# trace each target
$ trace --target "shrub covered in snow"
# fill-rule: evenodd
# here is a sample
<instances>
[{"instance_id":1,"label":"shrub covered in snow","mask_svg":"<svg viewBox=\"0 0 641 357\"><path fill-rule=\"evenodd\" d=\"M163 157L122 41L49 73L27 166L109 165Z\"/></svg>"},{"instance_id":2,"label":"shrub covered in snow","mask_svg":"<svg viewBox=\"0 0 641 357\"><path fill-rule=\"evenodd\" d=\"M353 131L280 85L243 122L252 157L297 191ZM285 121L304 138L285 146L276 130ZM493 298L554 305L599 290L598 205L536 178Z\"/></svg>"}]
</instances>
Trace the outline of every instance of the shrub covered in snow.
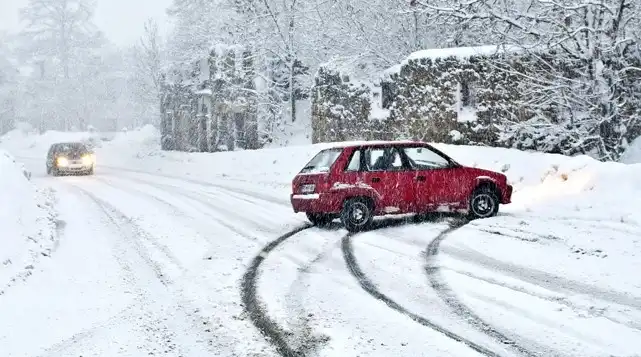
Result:
<instances>
[{"instance_id":1,"label":"shrub covered in snow","mask_svg":"<svg viewBox=\"0 0 641 357\"><path fill-rule=\"evenodd\" d=\"M312 114L315 119L312 123L313 127L313 142L319 142L336 140L341 141L351 139L354 134L361 135L368 122L371 104L369 99L370 91L367 86L351 82L348 78L342 77L340 72L327 67L321 67L316 76L315 85L312 91L312 103L313 109Z\"/></svg>"},{"instance_id":2,"label":"shrub covered in snow","mask_svg":"<svg viewBox=\"0 0 641 357\"><path fill-rule=\"evenodd\" d=\"M501 129L508 121L520 122L528 118L529 114L518 110L521 100L519 92L514 90L518 80L514 74L504 71L491 64L495 62L517 61L518 57L513 53L498 52L495 46L452 49L448 51L438 50L421 51L411 55L390 78L394 85L395 91L391 105L391 117L400 136L432 141L453 143L451 132L455 130L462 134L457 142L494 145Z\"/></svg>"},{"instance_id":3,"label":"shrub covered in snow","mask_svg":"<svg viewBox=\"0 0 641 357\"><path fill-rule=\"evenodd\" d=\"M10 155L4 151L0 150L0 188L2 192L0 196L0 225L2 233L0 237L0 296L7 287L30 275L36 263L44 256L50 255L56 241L55 228L55 218L51 193L37 189L30 179L30 173Z\"/></svg>"}]
</instances>

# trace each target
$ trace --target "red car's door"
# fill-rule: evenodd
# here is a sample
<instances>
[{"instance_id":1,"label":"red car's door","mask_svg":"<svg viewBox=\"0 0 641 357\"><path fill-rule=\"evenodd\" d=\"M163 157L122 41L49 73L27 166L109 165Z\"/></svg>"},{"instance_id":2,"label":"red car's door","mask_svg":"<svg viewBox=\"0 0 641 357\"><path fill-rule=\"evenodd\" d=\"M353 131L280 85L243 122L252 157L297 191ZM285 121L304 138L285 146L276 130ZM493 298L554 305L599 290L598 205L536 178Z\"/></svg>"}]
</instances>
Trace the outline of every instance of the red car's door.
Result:
<instances>
[{"instance_id":1,"label":"red car's door","mask_svg":"<svg viewBox=\"0 0 641 357\"><path fill-rule=\"evenodd\" d=\"M377 212L385 214L398 214L402 213L413 212L415 202L414 179L417 173L411 170L408 163L397 147L371 147L364 149L365 170L360 174L364 183L370 186L378 193Z\"/></svg>"},{"instance_id":2,"label":"red car's door","mask_svg":"<svg viewBox=\"0 0 641 357\"><path fill-rule=\"evenodd\" d=\"M460 168L451 166L449 160L438 153L424 146L402 148L411 166L415 171L415 204L416 210L420 212L438 210L446 210L452 207L460 205L464 199L465 193L461 184L463 179L464 170Z\"/></svg>"}]
</instances>

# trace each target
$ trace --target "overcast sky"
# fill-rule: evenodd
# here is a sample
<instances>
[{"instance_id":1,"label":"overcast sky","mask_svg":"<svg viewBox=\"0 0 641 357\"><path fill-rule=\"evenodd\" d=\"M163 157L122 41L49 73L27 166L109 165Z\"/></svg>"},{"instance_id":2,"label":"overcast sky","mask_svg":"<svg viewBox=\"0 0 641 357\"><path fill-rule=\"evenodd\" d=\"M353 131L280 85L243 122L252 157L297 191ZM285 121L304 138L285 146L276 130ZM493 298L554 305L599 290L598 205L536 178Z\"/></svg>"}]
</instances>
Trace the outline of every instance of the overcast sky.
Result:
<instances>
[{"instance_id":1,"label":"overcast sky","mask_svg":"<svg viewBox=\"0 0 641 357\"><path fill-rule=\"evenodd\" d=\"M147 18L151 17L157 20L162 35L164 35L168 29L169 24L165 12L166 8L170 5L172 0L97 0L97 7L94 22L105 34L107 38L117 45L127 46L132 44L142 35L144 22ZM18 9L24 6L28 0L0 0L0 31L8 31L12 32L17 31L20 27L18 15Z\"/></svg>"}]
</instances>

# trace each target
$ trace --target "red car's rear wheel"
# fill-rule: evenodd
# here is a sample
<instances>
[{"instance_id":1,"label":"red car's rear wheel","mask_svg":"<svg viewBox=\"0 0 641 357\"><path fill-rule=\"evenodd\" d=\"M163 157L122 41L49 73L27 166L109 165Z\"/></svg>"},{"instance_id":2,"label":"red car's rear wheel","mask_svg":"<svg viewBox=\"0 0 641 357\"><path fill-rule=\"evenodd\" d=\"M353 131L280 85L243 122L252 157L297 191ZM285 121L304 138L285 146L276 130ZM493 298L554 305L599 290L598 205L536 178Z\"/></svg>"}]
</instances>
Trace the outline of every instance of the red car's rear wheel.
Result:
<instances>
[{"instance_id":1,"label":"red car's rear wheel","mask_svg":"<svg viewBox=\"0 0 641 357\"><path fill-rule=\"evenodd\" d=\"M344 204L341 214L341 220L346 229L351 232L356 232L364 230L370 226L373 219L373 208L371 203L368 199L362 198L355 198L347 200Z\"/></svg>"}]
</instances>

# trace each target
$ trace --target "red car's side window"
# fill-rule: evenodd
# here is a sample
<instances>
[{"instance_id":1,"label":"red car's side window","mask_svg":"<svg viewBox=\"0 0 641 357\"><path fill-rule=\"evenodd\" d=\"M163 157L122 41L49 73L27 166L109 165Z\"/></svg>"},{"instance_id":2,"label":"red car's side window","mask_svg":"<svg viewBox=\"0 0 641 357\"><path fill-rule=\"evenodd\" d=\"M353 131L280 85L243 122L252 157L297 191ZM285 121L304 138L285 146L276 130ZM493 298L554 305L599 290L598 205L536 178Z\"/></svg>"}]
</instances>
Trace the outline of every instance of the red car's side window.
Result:
<instances>
[{"instance_id":1,"label":"red car's side window","mask_svg":"<svg viewBox=\"0 0 641 357\"><path fill-rule=\"evenodd\" d=\"M366 159L366 163L368 171L397 171L404 170L405 168L401 154L397 147L387 147L383 148L372 148L366 149L365 155Z\"/></svg>"},{"instance_id":2,"label":"red car's side window","mask_svg":"<svg viewBox=\"0 0 641 357\"><path fill-rule=\"evenodd\" d=\"M414 169L419 170L429 170L434 169L445 168L449 166L450 164L448 160L442 156L426 147L408 147L403 149L405 154L410 162L410 164Z\"/></svg>"}]
</instances>

